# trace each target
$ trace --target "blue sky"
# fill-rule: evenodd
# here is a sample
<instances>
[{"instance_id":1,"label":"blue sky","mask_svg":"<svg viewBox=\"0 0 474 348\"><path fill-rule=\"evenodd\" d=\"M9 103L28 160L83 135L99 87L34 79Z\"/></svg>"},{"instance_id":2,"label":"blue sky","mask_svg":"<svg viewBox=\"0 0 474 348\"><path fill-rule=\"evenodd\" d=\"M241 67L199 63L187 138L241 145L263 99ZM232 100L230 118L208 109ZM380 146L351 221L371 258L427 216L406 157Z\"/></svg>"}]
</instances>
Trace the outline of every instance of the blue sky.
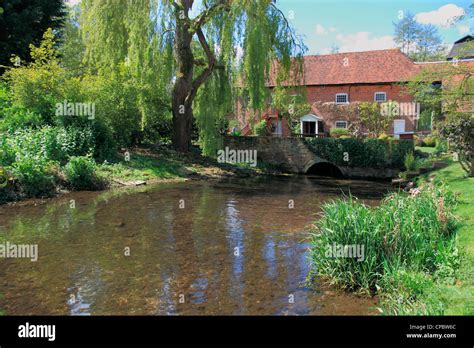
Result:
<instances>
[{"instance_id":1,"label":"blue sky","mask_svg":"<svg viewBox=\"0 0 474 348\"><path fill-rule=\"evenodd\" d=\"M452 18L467 9L473 0L460 1L420 0L285 0L278 0L278 6L290 20L293 25L304 38L310 54L321 54L328 53L333 45L338 46L341 52L373 50L395 47L393 41L393 22L398 21L398 16L402 15L408 11L416 15L419 22L433 24L437 26L444 42L449 46L458 39L472 32L474 25L474 19L466 19L453 26L449 25Z\"/></svg>"},{"instance_id":2,"label":"blue sky","mask_svg":"<svg viewBox=\"0 0 474 348\"><path fill-rule=\"evenodd\" d=\"M417 16L417 20L423 23L430 23L436 25L447 47L450 48L454 41L474 31L474 18L465 19L454 26L450 25L450 20L454 17L463 13L474 0L445 1L441 0L277 0L277 5L290 21L300 35L302 35L309 50L308 54L322 54L329 53L332 46L338 46L340 52L362 51L391 48L395 47L393 40L393 22L398 21L398 17L409 11ZM195 0L193 11L198 11L201 4L201 0ZM66 0L71 4L79 3L79 0Z\"/></svg>"}]
</instances>

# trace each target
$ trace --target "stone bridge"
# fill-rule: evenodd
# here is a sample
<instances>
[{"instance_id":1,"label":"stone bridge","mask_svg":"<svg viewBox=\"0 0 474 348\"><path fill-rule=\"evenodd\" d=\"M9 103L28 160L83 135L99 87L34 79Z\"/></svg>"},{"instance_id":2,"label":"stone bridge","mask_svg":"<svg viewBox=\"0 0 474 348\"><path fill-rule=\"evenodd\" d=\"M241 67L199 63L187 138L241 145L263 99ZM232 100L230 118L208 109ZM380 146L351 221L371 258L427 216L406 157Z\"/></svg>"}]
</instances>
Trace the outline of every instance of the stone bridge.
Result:
<instances>
[{"instance_id":1,"label":"stone bridge","mask_svg":"<svg viewBox=\"0 0 474 348\"><path fill-rule=\"evenodd\" d=\"M342 166L333 164L315 154L302 138L290 137L255 137L257 136L244 137L226 136L223 145L231 150L257 150L257 160L279 167L283 171L288 173L305 174L319 174L352 178L364 178L387 179L398 176L399 170L388 168L382 169Z\"/></svg>"}]
</instances>

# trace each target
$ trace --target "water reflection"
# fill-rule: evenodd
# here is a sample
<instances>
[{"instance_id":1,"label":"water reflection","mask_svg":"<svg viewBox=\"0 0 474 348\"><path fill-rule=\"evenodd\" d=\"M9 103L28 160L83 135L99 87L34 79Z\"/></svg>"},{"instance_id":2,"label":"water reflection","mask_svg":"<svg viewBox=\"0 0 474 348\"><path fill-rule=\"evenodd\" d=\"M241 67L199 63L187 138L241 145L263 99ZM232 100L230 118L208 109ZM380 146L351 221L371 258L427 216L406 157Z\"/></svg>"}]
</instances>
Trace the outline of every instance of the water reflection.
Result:
<instances>
[{"instance_id":1,"label":"water reflection","mask_svg":"<svg viewBox=\"0 0 474 348\"><path fill-rule=\"evenodd\" d=\"M302 178L291 178L232 181L216 183L197 182L110 191L99 194L86 192L72 194L44 205L0 208L1 239L16 242L26 241L39 244L39 260L35 263L25 260L0 260L0 306L8 314L132 315L145 314L171 315L204 314L363 314L372 312L373 302L325 289L314 290L303 287L309 268L306 238L308 229L322 203L349 191L373 204L389 188L384 184L344 181L330 182ZM76 209L70 209L69 199L76 200ZM295 202L294 210L287 207L290 199Z\"/></svg>"}]
</instances>

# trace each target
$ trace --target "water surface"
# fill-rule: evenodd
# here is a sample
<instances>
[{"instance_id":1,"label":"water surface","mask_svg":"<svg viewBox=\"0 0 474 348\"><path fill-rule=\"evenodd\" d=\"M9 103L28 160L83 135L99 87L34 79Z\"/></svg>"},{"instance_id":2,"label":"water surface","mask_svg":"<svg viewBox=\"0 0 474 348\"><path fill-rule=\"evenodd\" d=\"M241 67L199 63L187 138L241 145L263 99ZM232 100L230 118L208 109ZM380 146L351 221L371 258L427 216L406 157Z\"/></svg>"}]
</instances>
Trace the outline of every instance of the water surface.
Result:
<instances>
[{"instance_id":1,"label":"water surface","mask_svg":"<svg viewBox=\"0 0 474 348\"><path fill-rule=\"evenodd\" d=\"M309 269L307 236L311 224L319 215L321 204L349 192L370 204L376 204L389 188L387 184L359 181L340 181L307 177L278 178L236 179L218 182L191 182L115 190L98 193L90 192L72 193L36 206L0 207L0 241L14 243L38 243L39 257L37 263L24 259L0 259L0 308L8 315L201 315L233 314L238 315L293 315L374 314L375 301L360 298L316 285L310 288L304 285Z\"/></svg>"}]
</instances>

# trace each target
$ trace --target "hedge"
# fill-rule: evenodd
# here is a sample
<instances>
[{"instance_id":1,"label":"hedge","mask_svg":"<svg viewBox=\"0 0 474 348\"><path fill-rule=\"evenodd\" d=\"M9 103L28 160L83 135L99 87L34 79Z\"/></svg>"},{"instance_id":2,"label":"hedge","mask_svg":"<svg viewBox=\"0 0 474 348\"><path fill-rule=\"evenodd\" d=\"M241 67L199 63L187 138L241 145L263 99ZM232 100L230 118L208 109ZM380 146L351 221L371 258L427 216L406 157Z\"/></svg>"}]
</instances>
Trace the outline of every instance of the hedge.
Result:
<instances>
[{"instance_id":1,"label":"hedge","mask_svg":"<svg viewBox=\"0 0 474 348\"><path fill-rule=\"evenodd\" d=\"M305 140L313 151L319 156L336 165L353 167L386 168L403 169L404 165L405 155L409 152L414 150L414 142L411 140L402 140L356 139L352 138L348 139L322 138L306 138Z\"/></svg>"}]
</instances>

